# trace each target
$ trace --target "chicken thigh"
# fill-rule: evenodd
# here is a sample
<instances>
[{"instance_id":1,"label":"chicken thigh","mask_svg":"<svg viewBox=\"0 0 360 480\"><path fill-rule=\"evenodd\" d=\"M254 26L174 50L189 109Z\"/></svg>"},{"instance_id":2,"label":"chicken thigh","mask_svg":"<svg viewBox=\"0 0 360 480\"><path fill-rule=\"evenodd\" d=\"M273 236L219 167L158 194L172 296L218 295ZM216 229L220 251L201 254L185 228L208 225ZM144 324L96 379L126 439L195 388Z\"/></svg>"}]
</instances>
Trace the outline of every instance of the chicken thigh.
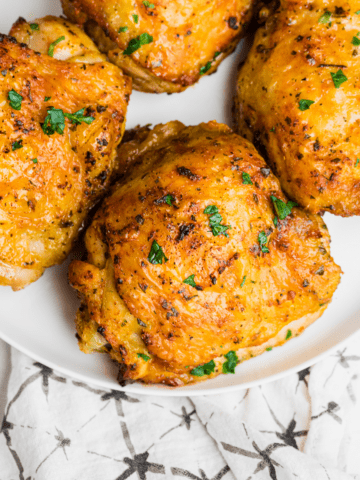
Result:
<instances>
[{"instance_id":1,"label":"chicken thigh","mask_svg":"<svg viewBox=\"0 0 360 480\"><path fill-rule=\"evenodd\" d=\"M64 12L71 21L82 25L97 44L102 52L106 52L110 60L120 67L133 78L133 87L138 90L155 93L168 92L180 92L197 81L204 75L214 72L225 57L232 52L243 34L244 28L250 19L253 0L220 0L216 2L205 0L153 0L149 1L135 0L62 0Z\"/></svg>"},{"instance_id":2,"label":"chicken thigh","mask_svg":"<svg viewBox=\"0 0 360 480\"><path fill-rule=\"evenodd\" d=\"M70 265L69 281L80 293L82 301L76 320L80 348L87 353L95 351L107 352L120 363L120 381L133 380L179 386L210 378L220 373L233 373L236 364L284 342L300 333L321 315L327 307L340 280L340 269L330 257L330 237L322 217L305 212L286 199L277 180L253 146L226 126L215 122L187 127L177 121L150 129L146 127L135 132L119 147L119 160L122 165L131 165L123 179L114 186L111 195L104 200L85 236L87 261L74 260Z\"/></svg>"},{"instance_id":3,"label":"chicken thigh","mask_svg":"<svg viewBox=\"0 0 360 480\"><path fill-rule=\"evenodd\" d=\"M250 53L239 73L237 89L237 117L239 133L252 141L268 161L287 195L312 213L328 212L343 216L360 215L360 76L360 15L359 4L352 0L342 4L332 1L281 0L263 27L258 30Z\"/></svg>"},{"instance_id":4,"label":"chicken thigh","mask_svg":"<svg viewBox=\"0 0 360 480\"><path fill-rule=\"evenodd\" d=\"M18 290L37 280L46 268L62 262L68 254L89 210L104 193L109 184L115 165L116 149L124 133L126 109L131 89L131 79L123 75L117 67L107 62L90 39L79 29L65 20L47 17L29 24L21 18L10 31L13 36L0 35L0 101L0 285L6 285Z\"/></svg>"}]
</instances>

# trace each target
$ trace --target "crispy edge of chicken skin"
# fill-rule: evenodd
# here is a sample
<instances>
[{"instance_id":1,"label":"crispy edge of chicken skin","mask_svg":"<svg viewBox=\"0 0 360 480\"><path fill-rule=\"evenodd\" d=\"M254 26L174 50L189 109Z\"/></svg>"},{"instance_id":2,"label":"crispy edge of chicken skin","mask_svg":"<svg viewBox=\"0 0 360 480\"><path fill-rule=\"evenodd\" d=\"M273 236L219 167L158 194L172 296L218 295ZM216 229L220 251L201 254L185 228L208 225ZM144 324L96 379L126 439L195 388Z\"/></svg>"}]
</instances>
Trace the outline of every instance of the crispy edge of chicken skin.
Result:
<instances>
[{"instance_id":1,"label":"crispy edge of chicken skin","mask_svg":"<svg viewBox=\"0 0 360 480\"><path fill-rule=\"evenodd\" d=\"M258 29L253 45L239 72L235 102L235 120L238 132L254 143L272 168L287 195L312 213L322 213L326 211L343 217L360 215L360 168L359 161L360 117L358 105L360 50L352 42L360 29L360 16L354 13L359 8L353 0L339 7L333 0L325 4L319 0L310 4L302 0L292 1L283 0L273 3L265 25ZM337 88L331 75L336 75L340 70L348 79ZM329 22L320 20L326 11L330 13ZM300 101L306 102L300 110Z\"/></svg>"},{"instance_id":2,"label":"crispy edge of chicken skin","mask_svg":"<svg viewBox=\"0 0 360 480\"><path fill-rule=\"evenodd\" d=\"M129 24L127 32L119 33L118 28L108 17L111 11L111 0L102 11L95 2L79 0L62 0L64 13L73 22L83 26L102 52L107 54L110 60L122 69L128 75L132 77L134 89L150 93L176 93L184 90L195 83L203 76L213 73L224 59L231 54L242 37L251 18L254 2L250 0L243 0L242 8L236 9L236 1L231 0L231 5L225 8L226 1L221 1L223 29L215 33L209 25L210 35L204 28L204 21L201 25L196 25L196 32L192 32L194 22L193 17L182 19L182 24L179 19L188 8L180 2L178 6L173 1L170 8L175 11L170 13L168 4L159 1L150 11L141 1L124 5L124 18L131 19L124 22ZM123 54L130 41L140 34L149 32L154 38L150 45L144 46L134 54L130 55ZM130 14L133 9L137 14L138 21L135 25ZM195 68L190 65L189 58L193 55ZM117 23L122 23L117 11L115 17ZM173 15L175 19L171 19L168 15ZM155 60L160 56L165 58ZM202 50L208 51L205 55Z\"/></svg>"},{"instance_id":3,"label":"crispy edge of chicken skin","mask_svg":"<svg viewBox=\"0 0 360 480\"><path fill-rule=\"evenodd\" d=\"M284 199L277 181L253 147L247 141L236 135L226 126L211 122L195 127L186 127L179 122L170 122L165 125L157 125L151 132L147 126L131 132L127 135L128 142L121 145L119 149L119 157L124 156L133 167L122 182L113 187L113 193L102 204L85 236L85 243L88 254L87 261L73 261L69 266L69 282L79 292L82 304L77 314L76 322L80 349L87 354L95 351L106 352L120 364L119 378L121 382L137 380L147 383L158 383L171 386L180 386L212 378L222 372L222 366L226 360L217 347L214 352L196 363L190 363L186 366L174 360L170 361L156 355L152 342L148 343L149 338L155 341L157 335L155 331L147 333L151 314L145 315L153 309L149 305L142 305L142 311L134 307L134 302L139 306L140 298L136 297L129 301L129 291L121 290L129 275L133 278L137 270L122 271L123 258L127 257L126 262L132 261L130 251L125 250L120 254L114 256L113 248L109 253L109 245L115 246L123 242L111 240L111 232L114 228L114 223L110 219L113 206L122 198L120 191L126 196L132 190L132 184L138 177L145 178L147 172L162 180L151 157L157 151L166 158L159 168L167 168L169 161L167 150L174 141L183 152L182 163L187 154L196 150L196 140L203 141L203 155L212 155L218 147L220 153L226 151L225 142L231 144L231 148L234 153L237 146L243 149L241 155L247 150L249 154L246 164L250 163L254 169L251 177L259 186L246 185L249 189L249 196L256 189L259 203L263 201L264 197L260 200L261 191L267 188L279 198ZM281 345L289 339L289 330L291 330L291 338L301 333L324 312L340 279L340 270L327 252L324 278L324 267L315 274L313 264L306 264L304 268L309 278L296 294L293 290L284 301L289 309L283 325L277 324L270 338L265 337L259 341L248 339L250 346L229 342L224 338L224 354L229 350L236 351L239 363L276 346ZM286 242L288 229L294 228L293 235L300 237L307 234L303 229L305 224L309 226L309 256L312 242L320 245L320 237L329 246L329 236L320 217L305 214L302 210L295 208L288 219L281 222L283 239L273 240L271 249L277 249L277 259L273 260L276 266L287 250L282 243ZM197 261L189 251L188 255L184 252L184 263L189 256L196 281L206 286L195 292L197 297L217 288L221 289L220 281L239 291L240 279L237 285L231 277L234 264L242 258L241 254L224 269L220 268L218 279L207 286L204 279L200 278L202 271L207 270L206 263L197 271L195 266ZM134 211L134 216L138 213L135 224L142 226L151 221L156 221L155 206L153 216L145 212L154 204L152 200L144 206L144 212ZM159 292L166 300L164 308L175 304L177 310L176 321L185 313L180 303L174 304L174 297L165 286L160 288ZM260 253L254 256L248 251L249 258L254 264L250 277L255 278L257 269L266 269L267 262L271 261ZM138 269L145 268L149 290L140 277L136 279L144 295L148 294L153 287L148 269L153 268L150 263L145 266L145 257ZM191 374L192 369L211 360L215 362L215 369L210 375L196 376ZM291 311L291 304L296 312L295 295L305 296L305 307L299 308L302 313L299 319ZM138 241L132 232L131 221L125 227L120 220L119 231L126 231L126 238L131 238L131 245ZM201 176L207 163L203 158L203 164L192 164L191 171L194 175ZM244 300L260 293L254 293L249 279L243 290ZM319 286L322 293L317 301L310 301L312 293L306 291L309 284L317 291ZM159 242L171 261L173 255L170 246L164 239ZM214 241L220 253L224 236L219 241L211 237L204 242L209 245ZM135 189L140 198L144 187L152 199L151 187L144 184L142 190L139 185ZM161 273L167 264L156 267L166 286L166 273ZM292 245L295 257L301 253L293 236ZM192 287L186 287L175 280L174 290L184 287L192 293ZM171 191L174 198L178 198L181 194L174 184ZM274 216L268 202L264 211L265 216ZM296 262L303 268L302 263L311 262L305 257L296 258ZM125 222L130 221L127 217L128 211L124 205L121 209ZM158 313L161 326L163 321L160 304L158 310L154 301L154 307ZM279 265L279 275L291 275ZM171 335L171 340L178 335L176 327ZM176 208L173 217L179 214L180 203ZM203 316L201 322L208 322L210 317ZM280 314L282 307L280 302L278 314L285 315L285 310ZM220 199L221 213L226 212ZM261 178L262 174L260 169L264 169L266 178ZM227 221L235 227L234 222L227 217ZM323 303L315 303L321 301L320 297L327 298ZM161 351L167 356L166 346ZM167 221L171 222L171 218L167 212ZM179 243L177 248L182 248L183 243ZM208 344L209 349L216 345ZM324 253L329 251L322 247ZM196 152L199 155L199 144ZM236 277L242 277L243 272ZM226 328L232 328L229 323ZM207 335L204 329L203 337ZM190 327L187 332L192 333ZM200 210L196 216L201 215ZM210 306L211 296L208 301ZM228 232L232 234L233 229Z\"/></svg>"},{"instance_id":4,"label":"crispy edge of chicken skin","mask_svg":"<svg viewBox=\"0 0 360 480\"><path fill-rule=\"evenodd\" d=\"M0 200L1 215L4 220L0 240L0 285L10 286L15 290L19 290L37 280L46 268L61 262L66 258L90 208L99 200L109 185L115 165L116 149L124 133L127 104L131 91L131 79L109 63L83 31L66 20L49 16L35 21L38 28L34 31L24 19L19 19L11 29L12 36L1 35L0 49L3 61L2 82L2 94L5 100L3 110L14 117L17 126L6 123L9 139L13 138L22 142L21 148L3 155L4 162L0 181L5 185ZM98 80L107 72L106 81L110 84L118 77L113 91L101 98L101 94L93 99L98 108L94 115L96 120L90 125L66 126L64 135L58 138L59 144L55 146L57 133L50 137L46 136L39 125L46 115L45 107L54 105L67 111L79 110L82 102L89 103L89 85L84 83L85 92L74 93L75 87L66 92L61 91L51 78L51 68L58 77L57 84L62 85L73 68L74 83L79 81L82 66ZM81 188L83 198L79 198L79 191L75 191L68 208L60 201L57 207L54 194L46 207L46 198L54 193L55 176L71 182L75 188ZM94 151L93 143L102 130L107 137L107 132L113 131L111 142L103 150L104 158ZM20 111L9 109L7 94L12 88L23 96ZM86 173L85 169L87 160L81 156L86 145L94 161L100 161ZM55 50L53 59L46 54L50 45L59 35L66 38ZM79 186L76 171L82 183L86 181L93 183L91 195L85 196L85 185ZM23 206L21 215L19 200L23 201L24 191L28 197L27 207ZM98 168L106 173L106 178L93 178ZM6 181L8 167L4 170L5 165L11 166L12 172L11 181ZM66 153L71 146L82 153ZM14 201L6 200L12 191L15 196ZM119 85L122 81L124 93L119 93ZM45 101L44 97L52 93L52 99ZM46 241L46 230L53 232ZM28 177L30 182L29 188L24 183ZM43 213L36 214L38 205ZM71 214L72 207L80 210ZM59 200L64 191L61 185ZM52 226L54 222L59 224L57 229ZM15 72L10 79L10 70ZM110 104L102 107L103 101ZM52 202L54 211L51 215ZM55 59L58 55L62 61ZM102 126L99 131L101 118Z\"/></svg>"}]
</instances>

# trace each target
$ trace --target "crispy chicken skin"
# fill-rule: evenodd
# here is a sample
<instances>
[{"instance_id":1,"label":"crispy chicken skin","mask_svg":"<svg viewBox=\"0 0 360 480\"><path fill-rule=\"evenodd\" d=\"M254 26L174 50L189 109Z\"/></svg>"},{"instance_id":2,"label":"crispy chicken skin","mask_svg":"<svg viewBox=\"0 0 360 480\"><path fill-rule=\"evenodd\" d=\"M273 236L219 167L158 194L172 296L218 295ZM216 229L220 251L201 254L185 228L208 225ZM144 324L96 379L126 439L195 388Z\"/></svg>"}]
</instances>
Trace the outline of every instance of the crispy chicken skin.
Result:
<instances>
[{"instance_id":1,"label":"crispy chicken skin","mask_svg":"<svg viewBox=\"0 0 360 480\"><path fill-rule=\"evenodd\" d=\"M86 30L98 45L101 51L107 53L110 60L120 67L133 78L133 87L138 90L155 93L167 92L168 93L179 92L198 81L204 74L214 72L223 59L232 52L243 34L245 25L250 19L253 0L218 0L212 3L207 0L152 0L148 2L136 0L62 0L63 9L68 18L74 22L84 26ZM129 55L123 53L139 35L150 35L153 39L151 43L145 44Z\"/></svg>"},{"instance_id":2,"label":"crispy chicken skin","mask_svg":"<svg viewBox=\"0 0 360 480\"><path fill-rule=\"evenodd\" d=\"M109 183L115 165L116 149L124 132L127 104L131 89L131 79L123 75L118 68L107 62L84 32L64 20L48 17L33 22L34 30L23 20L19 20L10 33L17 38L0 35L0 62L1 66L0 85L1 108L0 129L0 285L10 286L15 290L19 290L39 278L46 268L62 262L68 254L89 210L103 194ZM84 115L90 117L90 122L77 124L66 118L63 133L46 134L42 129L50 106L72 114L84 109ZM54 49L54 59L47 55L49 45L63 35L66 39ZM12 104L10 95L11 91L22 97L20 105ZM58 53L65 61L56 60ZM28 48L25 42L38 51Z\"/></svg>"},{"instance_id":3,"label":"crispy chicken skin","mask_svg":"<svg viewBox=\"0 0 360 480\"><path fill-rule=\"evenodd\" d=\"M110 196L104 200L85 236L87 261L72 261L69 273L70 282L80 293L82 301L76 320L80 348L85 352L106 351L121 364L120 379L179 386L216 376L221 373L228 351L236 351L240 362L296 335L324 312L340 280L340 269L330 257L330 238L322 218L295 208L274 227L275 215L271 195L287 202L277 180L253 146L226 126L214 122L186 128L180 121L157 126L151 131L145 127L132 134L134 138L119 147L119 162L133 165L123 180L115 185ZM216 366L210 375L196 376L193 369L214 360ZM221 234L215 236L211 220L221 227L228 226ZM266 235L266 248L258 241ZM219 212L212 220L215 206ZM153 252L160 256L154 261Z\"/></svg>"},{"instance_id":4,"label":"crispy chicken skin","mask_svg":"<svg viewBox=\"0 0 360 480\"><path fill-rule=\"evenodd\" d=\"M359 35L360 27L359 3L354 1L342 3L317 0L313 2L281 0L277 9L268 19L265 25L257 31L254 44L246 61L239 73L237 89L237 111L238 131L256 145L260 152L267 152L268 160L283 189L288 196L313 213L328 211L341 216L360 215L360 141L359 77L360 61Z\"/></svg>"}]
</instances>

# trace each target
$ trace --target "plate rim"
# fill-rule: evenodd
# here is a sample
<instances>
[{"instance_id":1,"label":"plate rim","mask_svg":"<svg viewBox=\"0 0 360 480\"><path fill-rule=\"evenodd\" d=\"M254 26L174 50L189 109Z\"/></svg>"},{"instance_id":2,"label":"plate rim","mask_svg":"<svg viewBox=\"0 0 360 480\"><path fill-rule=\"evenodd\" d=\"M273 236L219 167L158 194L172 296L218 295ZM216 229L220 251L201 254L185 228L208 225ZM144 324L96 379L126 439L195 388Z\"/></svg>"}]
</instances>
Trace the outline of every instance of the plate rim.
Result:
<instances>
[{"instance_id":1,"label":"plate rim","mask_svg":"<svg viewBox=\"0 0 360 480\"><path fill-rule=\"evenodd\" d=\"M231 393L276 381L314 365L329 356L335 351L348 342L353 336L359 332L360 327L351 332L342 340L326 350L296 366L294 366L273 374L263 379L259 379L228 386L212 388L190 391L185 389L189 386L181 387L177 387L155 386L157 384L147 385L132 383L130 389L123 387L116 383L111 387L99 379L90 379L85 375L72 371L65 367L56 365L55 363L46 359L41 355L34 353L28 348L24 347L9 337L0 330L0 338L14 348L35 360L73 379L79 380L89 384L101 387L110 390L116 390L131 394L141 395L177 397L207 396L227 393Z\"/></svg>"}]
</instances>

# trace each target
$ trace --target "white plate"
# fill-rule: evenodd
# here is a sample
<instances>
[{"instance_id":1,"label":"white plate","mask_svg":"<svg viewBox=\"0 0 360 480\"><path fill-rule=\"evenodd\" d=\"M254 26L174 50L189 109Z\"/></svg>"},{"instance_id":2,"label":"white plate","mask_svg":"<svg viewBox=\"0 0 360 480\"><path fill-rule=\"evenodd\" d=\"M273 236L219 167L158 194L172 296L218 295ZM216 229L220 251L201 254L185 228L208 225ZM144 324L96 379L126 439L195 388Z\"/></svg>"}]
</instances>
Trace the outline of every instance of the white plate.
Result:
<instances>
[{"instance_id":1,"label":"white plate","mask_svg":"<svg viewBox=\"0 0 360 480\"><path fill-rule=\"evenodd\" d=\"M341 283L326 313L300 336L291 340L284 345L238 366L234 375L221 375L214 379L191 386L175 389L137 384L126 386L125 390L142 394L178 396L212 394L245 388L276 379L292 372L298 371L314 363L334 349L360 328L360 256L359 252L360 218L343 219L326 214L325 219L332 237L332 254L344 273ZM77 345L73 320L78 304L75 292L67 285L67 262L61 266L49 269L41 279L24 290L16 293L7 287L0 287L0 337L15 347L37 360L68 375L106 388L121 389L116 381L117 368L104 354L86 355L80 352ZM224 61L216 74L204 78L195 86L180 94L168 95L155 95L133 92L129 107L127 127L131 128L138 124L161 123L176 119L188 124L196 124L214 119L231 125L231 110L237 66L244 53L241 44L236 53ZM61 14L60 1L38 0L18 0L14 3L2 1L0 31L6 33L19 15L29 20L48 14Z\"/></svg>"}]
</instances>

